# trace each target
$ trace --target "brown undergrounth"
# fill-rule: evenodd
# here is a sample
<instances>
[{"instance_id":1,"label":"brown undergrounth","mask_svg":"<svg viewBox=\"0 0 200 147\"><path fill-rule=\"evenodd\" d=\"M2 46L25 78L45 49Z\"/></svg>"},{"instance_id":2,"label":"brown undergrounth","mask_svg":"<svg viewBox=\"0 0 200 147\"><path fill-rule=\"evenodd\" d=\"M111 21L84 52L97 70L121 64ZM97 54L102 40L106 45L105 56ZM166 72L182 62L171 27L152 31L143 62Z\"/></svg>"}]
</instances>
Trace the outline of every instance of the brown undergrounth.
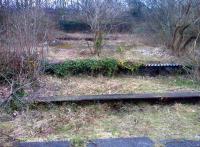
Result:
<instances>
[{"instance_id":1,"label":"brown undergrounth","mask_svg":"<svg viewBox=\"0 0 200 147\"><path fill-rule=\"evenodd\" d=\"M86 141L92 139L100 138L127 137L132 137L147 136L156 141L167 139L176 139L181 138L198 140L199 138L200 126L199 128L200 122L199 118L200 110L199 103L193 104L183 104L179 103L169 104L156 104L128 102L124 103L120 102L114 102L110 103L98 103L76 104L73 103L69 104L56 105L50 104L45 106L43 105L38 105L36 109L29 109L28 111L20 112L11 120L5 121L0 123L0 128L9 133L13 137L25 141L36 141L59 140L74 140L78 141L82 140Z\"/></svg>"},{"instance_id":2,"label":"brown undergrounth","mask_svg":"<svg viewBox=\"0 0 200 147\"><path fill-rule=\"evenodd\" d=\"M60 78L54 76L50 76L46 75L48 76L42 76L40 80L41 86L40 90L39 91L39 96L45 96L43 97L52 96L56 96L79 95L87 95L110 94L120 94L135 93L152 92L157 93L161 92L186 91L197 91L200 89L200 85L196 84L193 85L190 83L181 84L182 81L173 76L169 77L162 76L154 77L131 76L110 77L112 78L101 76L96 77L86 76L76 76L72 77ZM183 81L190 81L187 79L183 79Z\"/></svg>"}]
</instances>

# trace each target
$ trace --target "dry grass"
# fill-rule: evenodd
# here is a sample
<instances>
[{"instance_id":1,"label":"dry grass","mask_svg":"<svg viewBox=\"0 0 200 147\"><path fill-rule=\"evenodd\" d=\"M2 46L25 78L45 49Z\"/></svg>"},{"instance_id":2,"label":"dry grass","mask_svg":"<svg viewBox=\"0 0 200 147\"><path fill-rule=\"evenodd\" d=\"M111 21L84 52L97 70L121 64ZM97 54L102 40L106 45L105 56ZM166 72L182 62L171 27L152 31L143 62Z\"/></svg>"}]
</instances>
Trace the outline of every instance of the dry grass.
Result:
<instances>
[{"instance_id":1,"label":"dry grass","mask_svg":"<svg viewBox=\"0 0 200 147\"><path fill-rule=\"evenodd\" d=\"M160 104L136 103L126 103L117 102L113 103L93 104L64 104L61 106L52 105L46 106L37 106L37 110L31 110L24 112L18 113L16 117L11 121L1 122L0 129L9 132L10 135L21 140L28 141L35 141L68 139L77 143L77 146L83 146L82 143L90 139L116 137L129 137L148 136L156 141L164 139L176 138L195 139L199 139L200 125L200 108L198 103L194 104L182 104L180 103L164 105Z\"/></svg>"},{"instance_id":2,"label":"dry grass","mask_svg":"<svg viewBox=\"0 0 200 147\"><path fill-rule=\"evenodd\" d=\"M19 112L15 112L13 116L9 116L0 110L0 131L13 137L25 141L63 140L68 139L76 143L76 146L83 146L88 140L98 138L121 137L129 137L148 136L156 141L173 138L200 139L200 104L183 104L179 103L166 105L160 104L138 103L131 102L127 103L117 102L112 103L100 103L74 104L74 103L58 105L51 104L47 105L36 105L36 108L30 109L26 111ZM43 75L40 80L41 86L39 93L40 96L73 95L108 94L123 93L158 92L190 90L200 90L200 85L184 77L164 77L160 76L156 77L128 76L113 77L111 78L101 76L95 77L85 76L73 77L69 77L62 79L55 77ZM114 35L118 40L110 40L106 42L105 46L100 58L105 57L112 57L123 60L139 61L146 62L153 61L172 62L177 60L167 52L160 48L151 47L147 46L140 38L123 34ZM88 50L88 43L83 40L79 41L67 41L61 46L50 50L49 59L55 61L60 61L68 59L87 58L91 58L90 54L81 54L82 50ZM3 140L0 135L0 141L8 142L7 138ZM71 34L79 37L82 34ZM5 94L1 92L0 96Z\"/></svg>"},{"instance_id":3,"label":"dry grass","mask_svg":"<svg viewBox=\"0 0 200 147\"><path fill-rule=\"evenodd\" d=\"M68 49L72 48L71 44L70 44L66 42L65 43L57 45L56 47L55 45L55 48Z\"/></svg>"},{"instance_id":4,"label":"dry grass","mask_svg":"<svg viewBox=\"0 0 200 147\"><path fill-rule=\"evenodd\" d=\"M40 90L40 96L45 96L68 95L86 95L103 94L130 93L153 92L158 92L177 91L198 90L200 89L200 85L197 83L193 83L189 80L183 77L168 77L160 76L156 77L128 76L112 77L112 78L100 76L96 77L84 76L74 77L60 78L49 76L43 76L40 81L41 81L41 85L42 87Z\"/></svg>"},{"instance_id":5,"label":"dry grass","mask_svg":"<svg viewBox=\"0 0 200 147\"><path fill-rule=\"evenodd\" d=\"M168 50L159 46L157 47L153 47L148 44L145 43L145 38L137 35L121 34L110 34L109 33L108 38L113 38L115 39L106 40L103 42L104 46L101 54L100 54L100 58L110 57L111 57L122 60L138 61L143 62L178 62L179 60ZM89 41L85 41L84 38L89 37L91 37L91 34L84 34L77 33L73 34L68 34L66 35L79 38L83 38L83 40L79 40L77 41L75 40L63 41L63 44L59 45L60 46L50 48L50 51L48 59L52 61L63 61L67 59L92 58L99 58L99 57L95 56L91 56L90 51L93 45L93 43ZM74 52L74 54L72 55L68 55L72 52ZM70 50L70 52L65 50Z\"/></svg>"}]
</instances>

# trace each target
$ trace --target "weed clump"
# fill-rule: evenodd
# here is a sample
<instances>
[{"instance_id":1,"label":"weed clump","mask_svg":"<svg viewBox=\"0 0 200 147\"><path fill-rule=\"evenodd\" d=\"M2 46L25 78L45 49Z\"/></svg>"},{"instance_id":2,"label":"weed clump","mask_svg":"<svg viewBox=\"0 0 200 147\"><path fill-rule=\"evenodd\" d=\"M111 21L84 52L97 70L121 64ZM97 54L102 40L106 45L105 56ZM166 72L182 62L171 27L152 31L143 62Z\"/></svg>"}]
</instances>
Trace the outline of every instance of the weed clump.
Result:
<instances>
[{"instance_id":1,"label":"weed clump","mask_svg":"<svg viewBox=\"0 0 200 147\"><path fill-rule=\"evenodd\" d=\"M138 73L140 69L140 68L144 66L144 64L140 63L136 63L125 61L119 61L118 64L118 68L127 73L132 73L130 74L137 73Z\"/></svg>"}]
</instances>

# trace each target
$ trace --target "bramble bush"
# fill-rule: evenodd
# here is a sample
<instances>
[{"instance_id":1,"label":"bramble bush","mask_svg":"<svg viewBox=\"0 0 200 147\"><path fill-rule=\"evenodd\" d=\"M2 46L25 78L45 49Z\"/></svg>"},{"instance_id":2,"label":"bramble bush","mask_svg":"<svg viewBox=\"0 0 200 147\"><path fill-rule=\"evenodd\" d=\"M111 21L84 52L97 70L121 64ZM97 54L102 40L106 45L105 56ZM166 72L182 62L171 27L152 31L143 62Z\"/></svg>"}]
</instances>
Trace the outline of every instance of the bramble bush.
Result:
<instances>
[{"instance_id":1,"label":"bramble bush","mask_svg":"<svg viewBox=\"0 0 200 147\"><path fill-rule=\"evenodd\" d=\"M22 109L26 107L26 102L22 97L33 95L35 91L38 82L38 78L41 72L42 62L45 56L44 51L45 46L38 46L41 44L47 39L48 33L49 21L45 14L42 10L38 8L39 9L21 9L15 13L8 14L0 29L0 84L6 85L9 89L9 92L6 93L6 96L3 96L4 102L0 106L8 110L16 110Z\"/></svg>"}]
</instances>

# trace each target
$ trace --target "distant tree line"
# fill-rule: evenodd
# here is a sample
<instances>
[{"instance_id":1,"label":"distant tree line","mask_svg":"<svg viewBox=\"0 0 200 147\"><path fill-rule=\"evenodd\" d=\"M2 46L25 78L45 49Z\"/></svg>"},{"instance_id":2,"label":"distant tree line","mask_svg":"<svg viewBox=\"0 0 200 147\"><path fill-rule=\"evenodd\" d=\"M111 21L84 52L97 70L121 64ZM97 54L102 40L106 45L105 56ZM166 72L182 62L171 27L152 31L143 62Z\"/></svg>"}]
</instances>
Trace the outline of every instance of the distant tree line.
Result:
<instances>
[{"instance_id":1,"label":"distant tree line","mask_svg":"<svg viewBox=\"0 0 200 147\"><path fill-rule=\"evenodd\" d=\"M122 32L133 32L139 27L145 31L147 30L154 34L158 35L158 38L166 45L170 48L180 53L187 48L187 46L194 42L198 35L199 30L200 14L200 0L131 0L0 0L0 24L2 24L6 17L10 14L12 14L25 9L35 9L42 10L50 19L51 17L52 22L62 29L68 31L72 30L77 31L81 31L85 30L94 32L109 32L113 31Z\"/></svg>"}]
</instances>

